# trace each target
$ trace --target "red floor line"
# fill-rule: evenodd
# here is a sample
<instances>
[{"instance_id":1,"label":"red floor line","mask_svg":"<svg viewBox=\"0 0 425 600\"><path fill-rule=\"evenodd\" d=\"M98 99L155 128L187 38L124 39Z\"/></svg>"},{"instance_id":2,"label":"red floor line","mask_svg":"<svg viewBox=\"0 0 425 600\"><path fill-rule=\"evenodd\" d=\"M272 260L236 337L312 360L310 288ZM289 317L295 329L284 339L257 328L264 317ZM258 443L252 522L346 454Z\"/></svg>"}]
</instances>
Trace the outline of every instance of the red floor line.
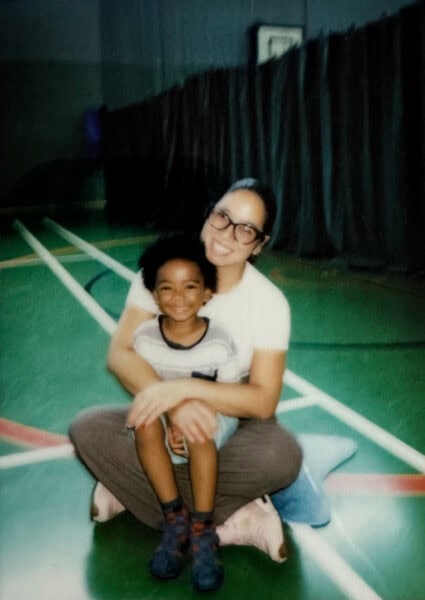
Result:
<instances>
[{"instance_id":1,"label":"red floor line","mask_svg":"<svg viewBox=\"0 0 425 600\"><path fill-rule=\"evenodd\" d=\"M0 437L13 443L34 447L47 447L63 445L69 443L69 438L66 436L35 428L3 418L0 418Z\"/></svg>"},{"instance_id":2,"label":"red floor line","mask_svg":"<svg viewBox=\"0 0 425 600\"><path fill-rule=\"evenodd\" d=\"M352 493L404 494L409 495L425 495L425 474L388 474L352 473L332 473L327 478L325 484L326 490L331 493L347 494ZM69 437L36 428L0 417L0 437L7 441L26 446L44 448L64 445L69 443Z\"/></svg>"},{"instance_id":3,"label":"red floor line","mask_svg":"<svg viewBox=\"0 0 425 600\"><path fill-rule=\"evenodd\" d=\"M367 493L390 494L425 495L425 475L421 474L379 474L361 473L357 474L345 473L333 473L326 479L325 486L328 492L345 494L350 493Z\"/></svg>"}]
</instances>

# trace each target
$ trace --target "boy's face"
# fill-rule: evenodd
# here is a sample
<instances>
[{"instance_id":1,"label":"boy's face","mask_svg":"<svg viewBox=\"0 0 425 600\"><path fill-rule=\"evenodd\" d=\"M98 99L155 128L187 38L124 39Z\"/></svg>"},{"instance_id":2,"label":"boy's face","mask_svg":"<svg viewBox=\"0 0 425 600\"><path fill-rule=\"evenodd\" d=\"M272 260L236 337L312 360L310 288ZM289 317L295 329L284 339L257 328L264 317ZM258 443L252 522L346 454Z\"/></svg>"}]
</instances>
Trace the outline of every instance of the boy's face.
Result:
<instances>
[{"instance_id":1,"label":"boy's face","mask_svg":"<svg viewBox=\"0 0 425 600\"><path fill-rule=\"evenodd\" d=\"M212 294L211 290L205 288L204 278L197 264L193 262L181 259L172 259L161 266L157 273L155 288L153 294L161 312L176 321L184 321L196 315L202 306L211 298Z\"/></svg>"}]
</instances>

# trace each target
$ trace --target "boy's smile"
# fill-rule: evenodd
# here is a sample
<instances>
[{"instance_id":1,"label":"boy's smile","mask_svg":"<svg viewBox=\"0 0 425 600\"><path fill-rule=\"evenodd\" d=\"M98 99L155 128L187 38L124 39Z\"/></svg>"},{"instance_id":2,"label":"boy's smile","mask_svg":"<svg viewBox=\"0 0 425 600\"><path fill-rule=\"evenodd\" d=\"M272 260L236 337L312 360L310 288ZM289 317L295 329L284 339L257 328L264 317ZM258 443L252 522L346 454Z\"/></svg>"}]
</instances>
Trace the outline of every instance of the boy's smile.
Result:
<instances>
[{"instance_id":1,"label":"boy's smile","mask_svg":"<svg viewBox=\"0 0 425 600\"><path fill-rule=\"evenodd\" d=\"M197 264L188 260L178 259L173 259L165 263L158 271L154 293L154 297L161 311L171 320L180 322L190 320L194 317L196 322L198 312L201 308L211 297L211 291L205 287L203 276Z\"/></svg>"}]
</instances>

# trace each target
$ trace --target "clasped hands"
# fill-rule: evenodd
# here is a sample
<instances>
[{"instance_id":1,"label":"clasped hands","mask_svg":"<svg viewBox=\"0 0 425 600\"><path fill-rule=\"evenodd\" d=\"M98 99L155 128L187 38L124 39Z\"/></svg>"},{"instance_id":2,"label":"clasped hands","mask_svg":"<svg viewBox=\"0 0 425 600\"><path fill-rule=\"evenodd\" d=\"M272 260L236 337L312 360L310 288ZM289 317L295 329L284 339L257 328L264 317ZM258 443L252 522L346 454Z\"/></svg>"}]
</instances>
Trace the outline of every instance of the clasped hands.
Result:
<instances>
[{"instance_id":1,"label":"clasped hands","mask_svg":"<svg viewBox=\"0 0 425 600\"><path fill-rule=\"evenodd\" d=\"M128 428L135 429L148 426L163 414L167 414L169 419L174 426L178 428L185 439L190 442L197 442L201 443L213 438L217 425L217 416L215 411L203 401L199 399L187 397L187 382L183 380L169 380L155 382L149 385L135 396L129 411L126 424Z\"/></svg>"}]
</instances>

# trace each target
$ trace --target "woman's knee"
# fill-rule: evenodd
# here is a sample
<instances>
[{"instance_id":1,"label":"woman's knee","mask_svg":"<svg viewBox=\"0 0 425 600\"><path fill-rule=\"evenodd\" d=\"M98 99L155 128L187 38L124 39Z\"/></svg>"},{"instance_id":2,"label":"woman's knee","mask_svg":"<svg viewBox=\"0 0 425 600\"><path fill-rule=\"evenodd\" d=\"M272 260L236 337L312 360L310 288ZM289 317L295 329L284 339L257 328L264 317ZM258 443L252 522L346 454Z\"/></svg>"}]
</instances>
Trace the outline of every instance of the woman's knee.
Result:
<instances>
[{"instance_id":1,"label":"woman's knee","mask_svg":"<svg viewBox=\"0 0 425 600\"><path fill-rule=\"evenodd\" d=\"M82 411L76 415L71 423L69 430L69 435L72 442L78 447L80 440L90 436L93 425L96 421L95 416L98 410L94 407L91 407Z\"/></svg>"},{"instance_id":2,"label":"woman's knee","mask_svg":"<svg viewBox=\"0 0 425 600\"><path fill-rule=\"evenodd\" d=\"M296 479L301 468L302 460L302 449L294 436L289 432L277 424L276 428L270 432L270 442L267 447L268 455L268 463L271 472L279 473L282 480L282 487L289 485Z\"/></svg>"},{"instance_id":3,"label":"woman's knee","mask_svg":"<svg viewBox=\"0 0 425 600\"><path fill-rule=\"evenodd\" d=\"M92 444L94 440L100 438L112 429L117 430L126 426L124 422L126 411L120 408L116 409L109 407L104 407L97 406L85 409L76 415L69 428L69 435L71 440L77 449L81 446L88 444Z\"/></svg>"},{"instance_id":4,"label":"woman's knee","mask_svg":"<svg viewBox=\"0 0 425 600\"><path fill-rule=\"evenodd\" d=\"M251 463L251 469L258 473L258 477L263 480L264 484L270 491L290 485L298 476L302 462L302 450L294 436L275 422L263 423L259 422L248 425L250 430L244 444L245 450Z\"/></svg>"}]
</instances>

